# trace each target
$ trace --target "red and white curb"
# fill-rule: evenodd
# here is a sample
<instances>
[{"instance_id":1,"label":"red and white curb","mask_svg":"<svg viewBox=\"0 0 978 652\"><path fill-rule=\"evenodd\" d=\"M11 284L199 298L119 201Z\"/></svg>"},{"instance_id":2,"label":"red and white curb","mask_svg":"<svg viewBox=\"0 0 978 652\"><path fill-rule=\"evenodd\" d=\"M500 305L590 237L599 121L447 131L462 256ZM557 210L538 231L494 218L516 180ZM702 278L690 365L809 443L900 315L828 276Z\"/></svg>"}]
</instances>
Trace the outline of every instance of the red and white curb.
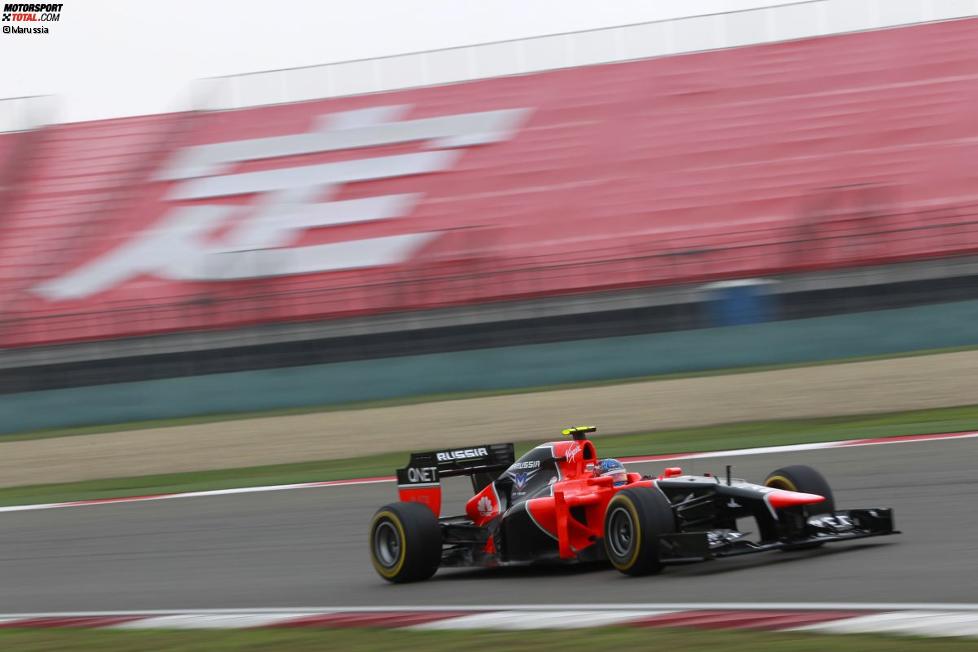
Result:
<instances>
[{"instance_id":1,"label":"red and white curb","mask_svg":"<svg viewBox=\"0 0 978 652\"><path fill-rule=\"evenodd\" d=\"M235 610L61 613L0 615L0 628L92 628L117 630L303 628L376 628L422 630L497 630L570 629L613 626L625 627L779 631L826 633L860 633L940 637L978 637L978 605L890 605L843 604L813 605L731 604L665 605L586 605L578 608L526 606L513 606L507 609L454 607L404 608L271 609L266 611L239 611Z\"/></svg>"},{"instance_id":2,"label":"red and white curb","mask_svg":"<svg viewBox=\"0 0 978 652\"><path fill-rule=\"evenodd\" d=\"M978 431L913 435L807 443L802 444L713 451L626 457L619 458L622 462L634 464L740 456L748 456L879 445L887 445L978 438ZM224 489L176 493L170 493L37 504L6 506L0 507L0 513L7 512L30 511L111 504L167 500L181 498L206 497L357 485L395 482L395 476L375 477Z\"/></svg>"}]
</instances>

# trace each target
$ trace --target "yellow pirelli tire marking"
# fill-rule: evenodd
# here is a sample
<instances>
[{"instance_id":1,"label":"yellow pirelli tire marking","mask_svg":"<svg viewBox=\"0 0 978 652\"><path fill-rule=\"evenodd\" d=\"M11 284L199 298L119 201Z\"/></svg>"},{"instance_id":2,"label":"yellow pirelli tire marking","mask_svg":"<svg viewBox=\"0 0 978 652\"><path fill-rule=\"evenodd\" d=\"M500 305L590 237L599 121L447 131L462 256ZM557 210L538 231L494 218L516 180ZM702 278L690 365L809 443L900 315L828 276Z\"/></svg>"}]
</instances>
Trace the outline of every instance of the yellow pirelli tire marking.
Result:
<instances>
[{"instance_id":1,"label":"yellow pirelli tire marking","mask_svg":"<svg viewBox=\"0 0 978 652\"><path fill-rule=\"evenodd\" d=\"M607 513L621 506L627 510L632 520L632 525L633 543L631 557L623 564L619 564L614 558L609 555L613 566L620 571L627 571L635 564L638 559L642 541L642 532L637 509L633 502L626 496L619 494L609 503L606 513Z\"/></svg>"},{"instance_id":2,"label":"yellow pirelli tire marking","mask_svg":"<svg viewBox=\"0 0 978 652\"><path fill-rule=\"evenodd\" d=\"M780 489L791 491L797 491L796 485L791 480L784 476L776 475L768 478L765 482L765 486Z\"/></svg>"},{"instance_id":3,"label":"yellow pirelli tire marking","mask_svg":"<svg viewBox=\"0 0 978 652\"><path fill-rule=\"evenodd\" d=\"M388 510L384 510L377 513L372 522L370 530L371 535L370 546L372 563L379 574L388 579L396 577L400 572L405 562L407 546L405 533L403 525L396 514ZM377 558L375 537L378 524L383 520L387 520L396 528L400 542L399 556L396 564L390 567L385 567Z\"/></svg>"}]
</instances>

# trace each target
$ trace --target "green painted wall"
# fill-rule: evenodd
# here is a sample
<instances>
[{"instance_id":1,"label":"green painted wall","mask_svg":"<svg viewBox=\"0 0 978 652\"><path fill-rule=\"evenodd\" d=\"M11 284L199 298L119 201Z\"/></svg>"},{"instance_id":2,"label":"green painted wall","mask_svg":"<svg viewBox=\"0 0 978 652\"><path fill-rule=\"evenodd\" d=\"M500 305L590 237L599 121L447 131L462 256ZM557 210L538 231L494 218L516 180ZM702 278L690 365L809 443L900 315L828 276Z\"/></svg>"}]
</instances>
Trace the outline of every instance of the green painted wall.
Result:
<instances>
[{"instance_id":1,"label":"green painted wall","mask_svg":"<svg viewBox=\"0 0 978 652\"><path fill-rule=\"evenodd\" d=\"M759 365L805 362L978 344L978 300L908 308L731 327L531 345L125 383L14 394L0 396L0 434L47 428L340 403L440 393L525 387L592 380Z\"/></svg>"}]
</instances>

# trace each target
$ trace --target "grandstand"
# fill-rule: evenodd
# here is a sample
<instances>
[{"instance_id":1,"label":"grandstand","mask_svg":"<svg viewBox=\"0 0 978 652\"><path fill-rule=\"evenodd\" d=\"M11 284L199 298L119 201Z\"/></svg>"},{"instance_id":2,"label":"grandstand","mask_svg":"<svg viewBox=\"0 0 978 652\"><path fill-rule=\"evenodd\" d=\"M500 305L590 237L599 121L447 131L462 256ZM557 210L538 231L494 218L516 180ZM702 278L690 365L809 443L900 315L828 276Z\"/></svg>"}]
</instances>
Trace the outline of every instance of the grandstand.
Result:
<instances>
[{"instance_id":1,"label":"grandstand","mask_svg":"<svg viewBox=\"0 0 978 652\"><path fill-rule=\"evenodd\" d=\"M7 392L111 380L382 356L429 350L710 326L708 283L758 278L775 279L779 318L942 300L971 298L978 230L975 168L978 90L978 19L960 20L569 68L327 99L70 124L0 135L3 324ZM268 226L284 214L290 226ZM581 315L569 329L566 316Z\"/></svg>"}]
</instances>

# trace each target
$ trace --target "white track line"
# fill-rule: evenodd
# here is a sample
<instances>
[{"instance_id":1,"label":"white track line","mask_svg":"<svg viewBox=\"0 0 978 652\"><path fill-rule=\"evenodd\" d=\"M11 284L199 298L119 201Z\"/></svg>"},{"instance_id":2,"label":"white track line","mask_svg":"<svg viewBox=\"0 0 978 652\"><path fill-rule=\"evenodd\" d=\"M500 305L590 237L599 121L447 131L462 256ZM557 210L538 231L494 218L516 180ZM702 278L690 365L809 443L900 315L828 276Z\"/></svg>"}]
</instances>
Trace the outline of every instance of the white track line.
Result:
<instances>
[{"instance_id":1,"label":"white track line","mask_svg":"<svg viewBox=\"0 0 978 652\"><path fill-rule=\"evenodd\" d=\"M543 613L518 610L509 610L467 615L411 626L406 629L419 630L447 630L470 629L503 630L568 629L613 626L642 618L659 616L675 612L671 611L633 610L602 611L588 610L570 610L565 609Z\"/></svg>"},{"instance_id":2,"label":"white track line","mask_svg":"<svg viewBox=\"0 0 978 652\"><path fill-rule=\"evenodd\" d=\"M903 436L887 438L856 439L802 444L727 450L646 456L624 457L620 460L633 464L639 464L701 459L787 453L839 448L916 443L978 438L978 431L966 432ZM381 477L235 488L143 496L138 496L51 503L8 506L0 506L0 513L44 510L77 507L166 500L182 498L207 497L333 487L394 482L394 477Z\"/></svg>"},{"instance_id":3,"label":"white track line","mask_svg":"<svg viewBox=\"0 0 978 652\"><path fill-rule=\"evenodd\" d=\"M542 612L577 610L590 612L719 610L724 611L854 611L907 612L912 615L919 611L934 614L940 612L961 612L978 613L978 603L896 603L822 602L806 603L774 602L714 603L689 603L531 604L507 604L470 606L450 605L406 606L280 607L261 608L165 610L7 613L0 614L0 620L38 618L134 616L156 617L193 614L211 616L252 616L271 615L283 617L312 616L335 613L436 612L462 612L474 614L499 611Z\"/></svg>"},{"instance_id":4,"label":"white track line","mask_svg":"<svg viewBox=\"0 0 978 652\"><path fill-rule=\"evenodd\" d=\"M574 605L519 605L471 607L396 607L239 610L221 610L121 612L83 612L0 615L0 624L9 627L50 628L79 627L102 629L145 630L248 629L275 627L301 627L328 628L370 623L375 626L424 631L508 630L512 631L570 629L612 626L702 626L734 629L771 626L778 630L803 632L891 634L936 637L978 637L978 605L924 605L849 603L815 604L757 603L721 604L629 605L594 605L590 608ZM758 621L758 613L770 609L773 620L765 621L766 613ZM677 620L669 620L670 615L679 616Z\"/></svg>"},{"instance_id":5,"label":"white track line","mask_svg":"<svg viewBox=\"0 0 978 652\"><path fill-rule=\"evenodd\" d=\"M931 435L922 435L858 439L763 447L702 452L667 455L624 457L619 459L632 463L641 463L660 462L672 460L683 460L772 454L840 448L847 448L882 445L887 445L978 438L978 431L972 432L951 433Z\"/></svg>"},{"instance_id":6,"label":"white track line","mask_svg":"<svg viewBox=\"0 0 978 652\"><path fill-rule=\"evenodd\" d=\"M867 615L793 628L789 631L855 634L859 633L886 634L937 637L962 636L978 636L978 619L973 612L947 611L931 609L926 611L920 610L912 610Z\"/></svg>"},{"instance_id":7,"label":"white track line","mask_svg":"<svg viewBox=\"0 0 978 652\"><path fill-rule=\"evenodd\" d=\"M309 616L318 615L305 612L292 611L287 613L220 614L207 614L199 612L191 612L169 615L155 616L109 626L113 629L235 629L269 627Z\"/></svg>"}]
</instances>

